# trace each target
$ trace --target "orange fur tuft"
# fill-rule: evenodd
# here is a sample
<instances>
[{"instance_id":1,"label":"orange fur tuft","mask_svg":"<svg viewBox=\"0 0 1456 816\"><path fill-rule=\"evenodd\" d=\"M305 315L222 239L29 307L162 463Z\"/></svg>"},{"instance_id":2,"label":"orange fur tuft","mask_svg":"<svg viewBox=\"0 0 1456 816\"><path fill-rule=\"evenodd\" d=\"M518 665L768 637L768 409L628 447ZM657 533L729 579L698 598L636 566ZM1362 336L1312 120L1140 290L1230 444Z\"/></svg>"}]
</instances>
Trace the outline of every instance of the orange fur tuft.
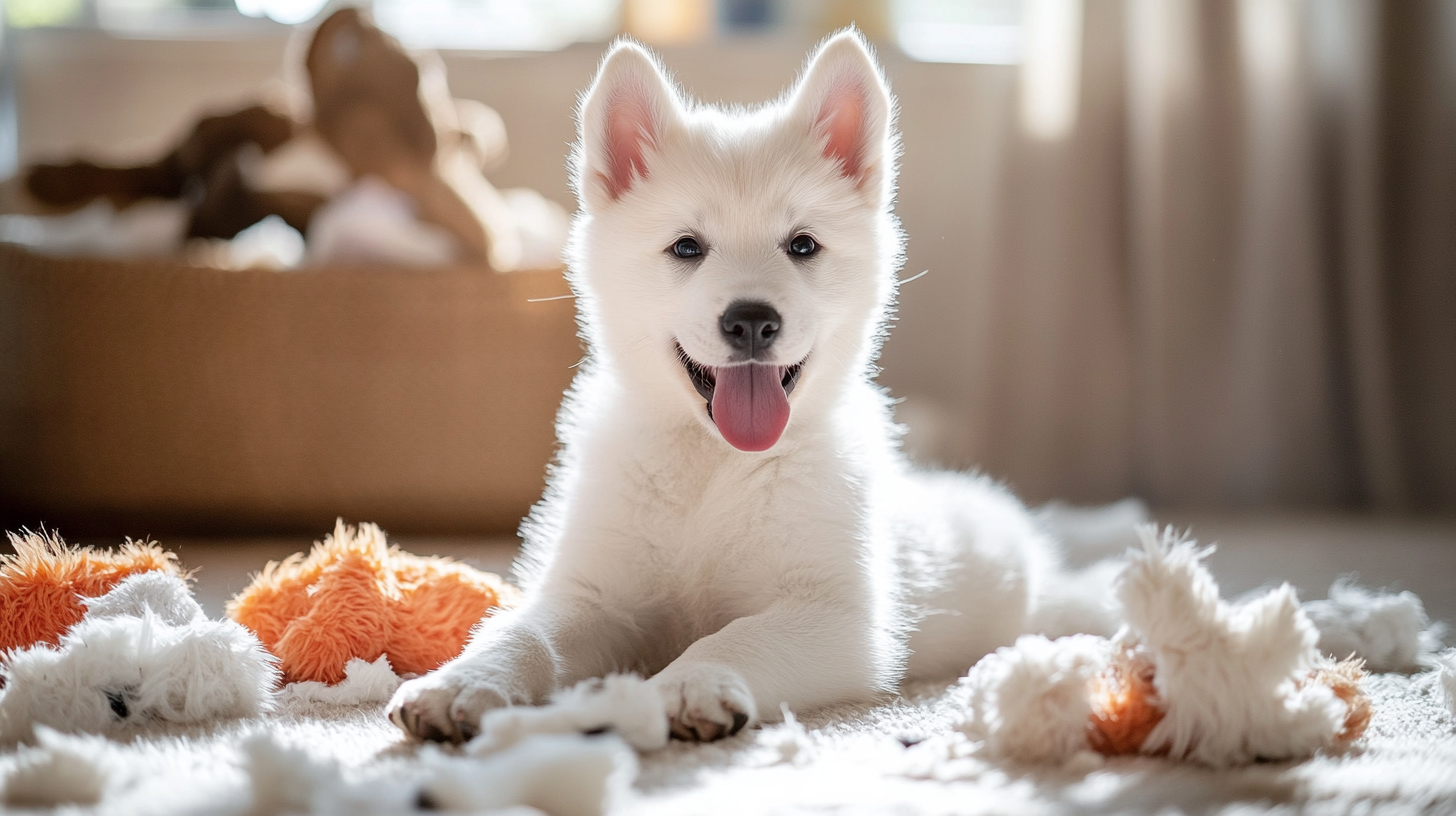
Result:
<instances>
[{"instance_id":1,"label":"orange fur tuft","mask_svg":"<svg viewBox=\"0 0 1456 816\"><path fill-rule=\"evenodd\" d=\"M310 680L336 684L345 678L344 666L351 657L371 661L386 655L396 673L426 673L460 653L474 624L495 608L515 604L518 592L499 577L444 558L415 556L388 545L383 531L369 523L354 529L339 522L332 535L314 546L309 555L295 554L281 563L271 562L228 604L228 616L253 631L280 660L286 683Z\"/></svg>"},{"instance_id":2,"label":"orange fur tuft","mask_svg":"<svg viewBox=\"0 0 1456 816\"><path fill-rule=\"evenodd\" d=\"M1373 714L1372 703L1361 687L1368 674L1364 667L1364 661L1353 656L1337 663L1323 658L1310 674L1307 681L1328 686L1337 698L1346 704L1347 712L1342 730L1334 738L1339 742L1352 742L1363 735Z\"/></svg>"},{"instance_id":3,"label":"orange fur tuft","mask_svg":"<svg viewBox=\"0 0 1456 816\"><path fill-rule=\"evenodd\" d=\"M1165 715L1154 682L1155 666L1144 655L1133 649L1121 649L1105 669L1091 680L1089 692L1094 712L1089 719L1088 740L1093 750L1106 755L1137 754L1149 734Z\"/></svg>"},{"instance_id":4,"label":"orange fur tuft","mask_svg":"<svg viewBox=\"0 0 1456 816\"><path fill-rule=\"evenodd\" d=\"M127 541L115 552L68 546L55 532L27 533L23 535L9 534L15 555L0 555L0 652L40 644L57 645L61 636L83 617L86 610L80 598L102 596L129 575L149 571L159 571L183 577L175 555L150 542Z\"/></svg>"}]
</instances>

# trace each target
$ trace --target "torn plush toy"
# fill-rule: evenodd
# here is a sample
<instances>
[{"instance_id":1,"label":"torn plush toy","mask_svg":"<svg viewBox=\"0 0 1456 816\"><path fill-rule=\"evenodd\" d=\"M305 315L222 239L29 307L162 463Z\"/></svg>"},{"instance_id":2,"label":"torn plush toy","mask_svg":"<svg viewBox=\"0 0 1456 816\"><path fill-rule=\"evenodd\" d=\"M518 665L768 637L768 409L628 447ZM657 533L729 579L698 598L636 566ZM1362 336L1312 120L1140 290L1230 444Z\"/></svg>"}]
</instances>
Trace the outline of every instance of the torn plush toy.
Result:
<instances>
[{"instance_id":1,"label":"torn plush toy","mask_svg":"<svg viewBox=\"0 0 1456 816\"><path fill-rule=\"evenodd\" d=\"M1142 549L1132 551L1114 589L1126 626L1111 639L1082 635L1053 640L1028 635L982 659L961 682L968 692L968 710L959 726L988 756L1032 762L1061 762L1089 749L1104 754L1143 753L1222 766L1265 760L1295 759L1360 737L1371 716L1370 702L1359 687L1365 673L1358 659L1337 663L1317 650L1319 634L1288 584L1238 606L1226 603L1202 561L1210 552L1166 529L1161 536L1150 526L1141 528Z\"/></svg>"},{"instance_id":2,"label":"torn plush toy","mask_svg":"<svg viewBox=\"0 0 1456 816\"><path fill-rule=\"evenodd\" d=\"M81 599L90 609L54 646L43 644L4 653L0 662L5 681L0 697L0 744L32 740L37 724L68 733L119 734L154 722L197 723L255 715L270 709L279 674L274 659L251 633L235 622L208 620L181 577L163 572L146 572L127 577L99 599Z\"/></svg>"},{"instance_id":3,"label":"torn plush toy","mask_svg":"<svg viewBox=\"0 0 1456 816\"><path fill-rule=\"evenodd\" d=\"M317 544L307 556L298 553L281 562L271 562L228 605L228 616L252 630L280 660L286 682L313 681L334 684L346 679L346 665L355 657L371 664L384 655L397 673L423 673L434 669L460 653L473 626L493 610L516 603L517 590L497 576L445 558L417 556L388 545L384 532L372 523L350 528L339 521L332 535Z\"/></svg>"},{"instance_id":4,"label":"torn plush toy","mask_svg":"<svg viewBox=\"0 0 1456 816\"><path fill-rule=\"evenodd\" d=\"M28 533L8 535L15 555L0 555L0 652L31 646L38 643L56 645L64 633L81 620L86 611L83 598L102 596L128 576L155 570L175 577L182 575L175 556L153 543L126 541L117 552L70 547L54 532Z\"/></svg>"}]
</instances>

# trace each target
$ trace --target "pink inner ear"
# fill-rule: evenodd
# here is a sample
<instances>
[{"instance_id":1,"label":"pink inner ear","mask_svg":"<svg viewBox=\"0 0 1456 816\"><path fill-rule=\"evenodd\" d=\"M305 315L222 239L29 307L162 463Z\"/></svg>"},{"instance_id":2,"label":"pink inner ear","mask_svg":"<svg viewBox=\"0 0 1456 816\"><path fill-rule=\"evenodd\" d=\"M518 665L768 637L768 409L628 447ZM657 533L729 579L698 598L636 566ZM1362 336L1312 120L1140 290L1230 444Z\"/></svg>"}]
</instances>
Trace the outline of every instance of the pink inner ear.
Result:
<instances>
[{"instance_id":1,"label":"pink inner ear","mask_svg":"<svg viewBox=\"0 0 1456 816\"><path fill-rule=\"evenodd\" d=\"M656 140L656 124L649 104L642 92L629 89L618 93L609 101L606 125L606 150L607 174L604 178L611 198L615 200L629 190L635 175L645 179L648 174L645 158L646 147Z\"/></svg>"},{"instance_id":2,"label":"pink inner ear","mask_svg":"<svg viewBox=\"0 0 1456 816\"><path fill-rule=\"evenodd\" d=\"M846 177L863 181L865 169L863 165L864 95L862 88L848 84L836 84L826 95L816 121L816 127L828 138L824 147L824 155L839 162L842 174Z\"/></svg>"}]
</instances>

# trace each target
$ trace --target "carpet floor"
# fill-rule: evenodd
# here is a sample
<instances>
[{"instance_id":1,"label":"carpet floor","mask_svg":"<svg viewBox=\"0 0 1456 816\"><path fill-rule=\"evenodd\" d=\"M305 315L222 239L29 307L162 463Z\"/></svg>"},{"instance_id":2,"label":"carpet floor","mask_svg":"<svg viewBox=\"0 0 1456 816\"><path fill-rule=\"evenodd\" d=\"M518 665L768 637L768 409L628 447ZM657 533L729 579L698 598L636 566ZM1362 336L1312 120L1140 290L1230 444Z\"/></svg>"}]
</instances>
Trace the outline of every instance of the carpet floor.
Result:
<instances>
[{"instance_id":1,"label":"carpet floor","mask_svg":"<svg viewBox=\"0 0 1456 816\"><path fill-rule=\"evenodd\" d=\"M795 723L755 729L711 745L675 744L635 758L611 736L616 766L605 784L583 779L577 769L509 767L507 757L465 758L407 742L383 716L381 703L345 707L292 698L268 716L198 728L154 730L119 740L54 736L40 748L0 751L0 773L9 810L34 805L64 813L131 814L233 814L290 812L391 813L460 806L428 795L428 780L444 766L474 778L536 779L496 804L523 803L560 816L594 812L658 814L1029 814L1101 813L1294 814L1456 813L1456 723L1436 674L1374 675L1366 683L1376 712L1365 736L1346 749L1297 763L1268 763L1221 771L1154 758L1101 759L1087 753L1055 769L982 762L952 726L964 703L955 680L914 685L881 705L803 713ZM1301 587L1303 597L1321 597L1331 578L1356 571L1367 586L1395 585L1421 593L1433 618L1451 621L1456 610L1456 523L1280 517L1171 519L1223 547L1208 563L1230 595L1287 578ZM304 547L308 542L168 542L189 566L200 566L198 594L209 614L220 615L222 601L266 560ZM508 543L404 541L407 550L455 554L486 568L502 570L511 555ZM25 774L70 773L68 801L26 801L19 778ZM294 768L266 770L258 752L261 739L276 758ZM587 796L561 799L562 790L585 785ZM539 811L517 808L500 811L518 816ZM287 788L312 785L310 796Z\"/></svg>"}]
</instances>

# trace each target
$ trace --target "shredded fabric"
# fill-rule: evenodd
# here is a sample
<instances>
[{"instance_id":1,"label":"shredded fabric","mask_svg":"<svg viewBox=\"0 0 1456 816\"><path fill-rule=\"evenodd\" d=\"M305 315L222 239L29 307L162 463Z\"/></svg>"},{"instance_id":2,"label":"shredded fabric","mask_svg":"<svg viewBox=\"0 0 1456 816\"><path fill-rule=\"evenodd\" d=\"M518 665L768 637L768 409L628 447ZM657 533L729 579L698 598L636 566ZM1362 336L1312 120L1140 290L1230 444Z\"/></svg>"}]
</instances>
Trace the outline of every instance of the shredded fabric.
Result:
<instances>
[{"instance_id":1,"label":"shredded fabric","mask_svg":"<svg viewBox=\"0 0 1456 816\"><path fill-rule=\"evenodd\" d=\"M141 572L124 579L110 591L98 597L80 599L86 610L86 617L90 619L140 617L150 612L160 621L170 626L185 626L206 617L202 608L188 589L173 574L162 572Z\"/></svg>"},{"instance_id":2,"label":"shredded fabric","mask_svg":"<svg viewBox=\"0 0 1456 816\"><path fill-rule=\"evenodd\" d=\"M1434 657L1435 671L1440 684L1446 706L1453 716L1456 716L1456 649L1450 649Z\"/></svg>"},{"instance_id":3,"label":"shredded fabric","mask_svg":"<svg viewBox=\"0 0 1456 816\"><path fill-rule=\"evenodd\" d=\"M1340 660L1352 655L1363 659L1370 670L1412 672L1420 669L1421 657L1440 648L1444 626L1430 621L1419 597L1408 591L1396 593L1373 591L1356 585L1346 577L1332 584L1327 600L1310 601L1304 604L1304 611L1319 631L1319 650Z\"/></svg>"},{"instance_id":4,"label":"shredded fabric","mask_svg":"<svg viewBox=\"0 0 1456 816\"><path fill-rule=\"evenodd\" d=\"M9 808L54 808L66 805L92 805L101 801L112 776L108 763L105 740L94 737L79 737L63 735L42 725L36 729L37 747L22 748L14 765L0 782L3 789L3 803Z\"/></svg>"},{"instance_id":5,"label":"shredded fabric","mask_svg":"<svg viewBox=\"0 0 1456 816\"><path fill-rule=\"evenodd\" d=\"M182 576L175 555L150 542L128 541L115 551L70 546L55 532L8 534L14 555L0 554L0 651L29 647L39 643L58 644L61 636L83 618L87 610L82 598L104 595L129 575L153 571Z\"/></svg>"},{"instance_id":6,"label":"shredded fabric","mask_svg":"<svg viewBox=\"0 0 1456 816\"><path fill-rule=\"evenodd\" d=\"M0 700L0 743L31 740L36 724L70 733L117 734L159 722L196 723L256 715L270 709L279 674L275 660L249 631L234 622L187 616L189 589L180 577L156 572L127 577L110 594L89 602L104 613L83 618L53 647L44 644L7 653L0 659L7 682ZM119 613L139 608L140 616ZM168 622L186 618L182 625Z\"/></svg>"},{"instance_id":7,"label":"shredded fabric","mask_svg":"<svg viewBox=\"0 0 1456 816\"><path fill-rule=\"evenodd\" d=\"M636 755L618 736L609 734L593 736L542 733L525 737L508 749L484 759L472 758L461 759L438 754L427 764L431 769L421 790L420 803L436 809L477 812L522 805L533 807L553 816L599 816L630 797L630 786L637 773Z\"/></svg>"},{"instance_id":8,"label":"shredded fabric","mask_svg":"<svg viewBox=\"0 0 1456 816\"><path fill-rule=\"evenodd\" d=\"M782 723L765 728L759 735L757 743L769 747L776 754L776 762L782 764L799 764L806 759L811 743L807 732L785 703L781 707Z\"/></svg>"},{"instance_id":9,"label":"shredded fabric","mask_svg":"<svg viewBox=\"0 0 1456 816\"><path fill-rule=\"evenodd\" d=\"M388 701L400 684L400 679L392 670L387 657L383 656L371 663L359 658L352 658L345 665L346 678L334 686L316 681L304 681L286 685L279 693L284 698L336 705L358 705Z\"/></svg>"},{"instance_id":10,"label":"shredded fabric","mask_svg":"<svg viewBox=\"0 0 1456 816\"><path fill-rule=\"evenodd\" d=\"M634 753L617 736L533 735L487 758L453 756L433 747L422 747L413 768L404 777L383 767L372 772L351 772L336 761L317 758L305 749L289 746L266 734L256 734L243 741L243 770L247 773L251 815L262 816L284 813L337 814L400 814L428 810L493 813L514 808L532 808L553 816L598 816L628 798L637 767Z\"/></svg>"},{"instance_id":11,"label":"shredded fabric","mask_svg":"<svg viewBox=\"0 0 1456 816\"><path fill-rule=\"evenodd\" d=\"M466 751L477 756L492 753L512 745L533 734L560 734L614 731L634 748L644 751L660 749L667 744L668 728L666 709L657 690L637 675L610 675L601 679L585 681L554 696L550 705L538 707L508 707L488 712L482 719L480 734L467 745Z\"/></svg>"}]
</instances>

